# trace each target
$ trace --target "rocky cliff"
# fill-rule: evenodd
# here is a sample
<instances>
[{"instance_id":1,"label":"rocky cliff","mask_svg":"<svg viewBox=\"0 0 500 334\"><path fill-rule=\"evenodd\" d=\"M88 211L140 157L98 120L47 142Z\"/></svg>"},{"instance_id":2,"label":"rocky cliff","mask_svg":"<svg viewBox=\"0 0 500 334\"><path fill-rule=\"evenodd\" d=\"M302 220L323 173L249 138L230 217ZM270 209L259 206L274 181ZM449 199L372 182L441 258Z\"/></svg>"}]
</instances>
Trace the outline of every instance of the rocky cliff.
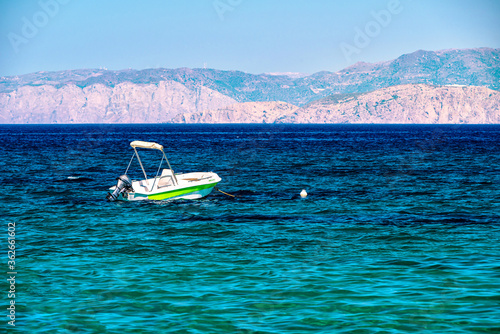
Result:
<instances>
[{"instance_id":1,"label":"rocky cliff","mask_svg":"<svg viewBox=\"0 0 500 334\"><path fill-rule=\"evenodd\" d=\"M359 123L440 124L500 124L500 92L483 87L432 86L419 84L417 85L403 85L386 88L367 93L346 95L334 95L320 100L298 109L289 114L277 119L276 122L295 123Z\"/></svg>"},{"instance_id":2,"label":"rocky cliff","mask_svg":"<svg viewBox=\"0 0 500 334\"><path fill-rule=\"evenodd\" d=\"M216 108L227 105L234 104L235 100L209 88L201 86L190 89L175 81L162 81L156 84L135 84L128 82L121 83L113 87L98 84L82 87L71 84L62 85L58 88L52 85L30 86L23 86L13 92L0 94L0 123L16 123L20 124L29 123L149 123L168 122L179 113Z\"/></svg>"},{"instance_id":3,"label":"rocky cliff","mask_svg":"<svg viewBox=\"0 0 500 334\"><path fill-rule=\"evenodd\" d=\"M189 122L221 122L225 120L239 122L274 121L294 109L291 105L308 108L310 103L332 95L357 94L374 91L382 92L387 87L409 84L484 86L493 89L500 89L500 49L480 48L476 49L433 51L417 51L390 61L373 64L359 63L338 72L320 72L310 75L280 74L252 74L236 71L225 71L210 69L156 69L111 71L103 69L90 69L34 73L20 76L0 77L0 123L108 123ZM294 121L308 121L307 117L298 115ZM231 105L246 102L251 104L227 108ZM483 96L471 97L478 102ZM228 116L221 116L224 109Z\"/></svg>"},{"instance_id":4,"label":"rocky cliff","mask_svg":"<svg viewBox=\"0 0 500 334\"><path fill-rule=\"evenodd\" d=\"M242 103L235 104L222 108L195 113L187 113L179 115L171 121L177 123L392 123L405 124L409 123L432 124L500 124L500 92L483 87L435 86L419 84L417 85L400 85L360 94L353 94L333 95L309 104L301 108L284 102L264 102Z\"/></svg>"},{"instance_id":5,"label":"rocky cliff","mask_svg":"<svg viewBox=\"0 0 500 334\"><path fill-rule=\"evenodd\" d=\"M194 113L184 113L180 114L171 121L174 123L275 123L277 119L279 119L286 115L290 115L299 108L299 107L283 102L277 101L279 102L254 102L238 103L222 108Z\"/></svg>"}]
</instances>

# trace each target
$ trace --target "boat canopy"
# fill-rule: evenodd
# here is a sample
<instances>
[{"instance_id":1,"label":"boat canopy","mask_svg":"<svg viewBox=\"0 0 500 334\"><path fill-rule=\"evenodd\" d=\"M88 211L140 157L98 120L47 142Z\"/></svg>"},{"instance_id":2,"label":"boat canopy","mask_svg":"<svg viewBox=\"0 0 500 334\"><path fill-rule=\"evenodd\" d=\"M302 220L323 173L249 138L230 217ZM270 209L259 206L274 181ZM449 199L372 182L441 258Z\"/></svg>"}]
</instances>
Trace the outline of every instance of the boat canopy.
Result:
<instances>
[{"instance_id":1,"label":"boat canopy","mask_svg":"<svg viewBox=\"0 0 500 334\"><path fill-rule=\"evenodd\" d=\"M157 149L163 151L163 146L157 143L151 142L138 141L134 141L130 143L130 145L131 147L136 148L136 147L149 149Z\"/></svg>"}]
</instances>

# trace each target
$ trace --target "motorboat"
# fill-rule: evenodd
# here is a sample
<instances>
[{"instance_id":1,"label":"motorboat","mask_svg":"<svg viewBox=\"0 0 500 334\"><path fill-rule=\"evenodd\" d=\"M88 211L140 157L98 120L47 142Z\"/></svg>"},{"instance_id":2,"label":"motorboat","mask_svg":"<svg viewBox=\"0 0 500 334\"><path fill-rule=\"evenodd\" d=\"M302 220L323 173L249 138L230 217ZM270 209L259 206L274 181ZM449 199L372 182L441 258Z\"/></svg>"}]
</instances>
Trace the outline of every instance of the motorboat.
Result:
<instances>
[{"instance_id":1,"label":"motorboat","mask_svg":"<svg viewBox=\"0 0 500 334\"><path fill-rule=\"evenodd\" d=\"M106 197L109 201L124 200L122 201L157 200L190 199L197 199L202 198L210 194L221 178L215 172L196 172L175 174L166 156L162 145L154 142L136 141L132 141L129 145L133 148L134 152L125 173L117 178L117 185L109 188L110 191ZM141 149L151 149L161 151L162 157L155 178L148 178L145 169L138 152L139 147ZM127 173L136 156L144 176L144 180L131 180ZM162 166L164 159L169 168L162 168Z\"/></svg>"}]
</instances>

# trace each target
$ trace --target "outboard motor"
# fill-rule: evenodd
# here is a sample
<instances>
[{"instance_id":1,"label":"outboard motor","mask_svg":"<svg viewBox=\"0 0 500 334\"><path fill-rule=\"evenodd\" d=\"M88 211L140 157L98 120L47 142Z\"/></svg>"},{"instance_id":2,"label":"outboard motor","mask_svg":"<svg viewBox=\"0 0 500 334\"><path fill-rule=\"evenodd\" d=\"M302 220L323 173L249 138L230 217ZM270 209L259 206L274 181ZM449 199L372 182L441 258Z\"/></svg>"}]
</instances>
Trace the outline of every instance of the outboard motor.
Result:
<instances>
[{"instance_id":1,"label":"outboard motor","mask_svg":"<svg viewBox=\"0 0 500 334\"><path fill-rule=\"evenodd\" d=\"M131 179L125 174L117 178L118 181L115 189L112 194L110 192L105 198L109 201L115 201L119 195L127 191L129 191L133 190L132 185Z\"/></svg>"}]
</instances>

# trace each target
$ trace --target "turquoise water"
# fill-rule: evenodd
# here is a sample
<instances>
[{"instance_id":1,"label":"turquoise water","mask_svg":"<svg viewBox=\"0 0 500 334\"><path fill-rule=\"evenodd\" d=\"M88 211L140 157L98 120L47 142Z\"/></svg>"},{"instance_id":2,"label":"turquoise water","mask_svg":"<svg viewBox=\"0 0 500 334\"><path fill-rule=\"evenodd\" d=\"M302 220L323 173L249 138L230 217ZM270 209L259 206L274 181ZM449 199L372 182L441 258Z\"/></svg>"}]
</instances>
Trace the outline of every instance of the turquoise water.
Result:
<instances>
[{"instance_id":1,"label":"turquoise water","mask_svg":"<svg viewBox=\"0 0 500 334\"><path fill-rule=\"evenodd\" d=\"M2 149L0 177L3 188L3 222L16 222L16 328L3 324L8 330L26 333L317 333L500 333L500 126L226 125L47 125L43 126L0 126ZM155 141L163 144L175 172L214 171L222 178L219 188L238 197L234 198L215 192L203 200L136 203L105 201L106 191L124 171L133 152L128 143L133 140ZM145 155L149 173L154 173L159 156ZM139 179L141 171L136 164L130 174ZM298 195L303 188L310 194L304 199Z\"/></svg>"}]
</instances>

